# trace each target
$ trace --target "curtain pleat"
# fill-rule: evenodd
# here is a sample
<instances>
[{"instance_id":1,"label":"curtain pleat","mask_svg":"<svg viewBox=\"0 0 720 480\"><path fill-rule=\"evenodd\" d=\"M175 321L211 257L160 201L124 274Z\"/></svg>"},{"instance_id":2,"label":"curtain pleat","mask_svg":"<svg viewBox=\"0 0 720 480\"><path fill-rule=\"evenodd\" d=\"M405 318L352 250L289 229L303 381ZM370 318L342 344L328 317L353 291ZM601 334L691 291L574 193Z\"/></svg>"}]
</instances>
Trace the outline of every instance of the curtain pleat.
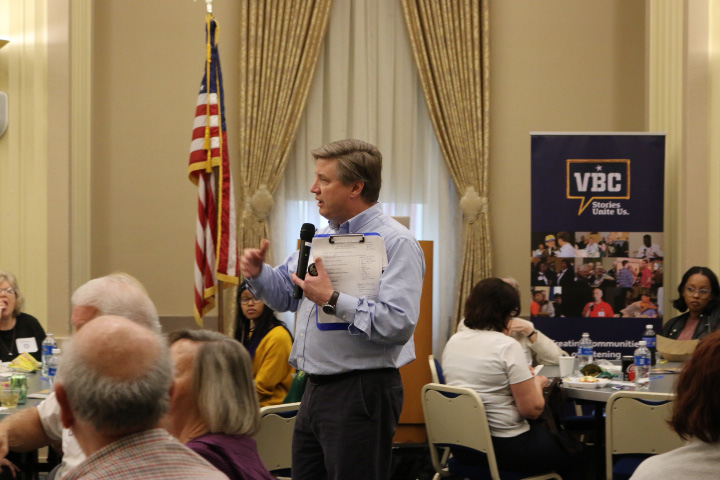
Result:
<instances>
[{"instance_id":1,"label":"curtain pleat","mask_svg":"<svg viewBox=\"0 0 720 480\"><path fill-rule=\"evenodd\" d=\"M239 179L241 200L238 223L238 248L241 253L246 248L257 248L263 238L271 238L268 222L268 217L273 205L272 195L283 176L288 156L305 104L320 49L326 31L332 0L242 0L239 33ZM230 301L230 320L227 334L234 334L236 305L234 298Z\"/></svg>"},{"instance_id":2,"label":"curtain pleat","mask_svg":"<svg viewBox=\"0 0 720 480\"><path fill-rule=\"evenodd\" d=\"M462 318L464 302L476 282L492 274L487 194L489 111L489 89L488 0L401 0L414 55L434 129L444 157L458 192L461 196L460 205L463 211L462 264L455 304L455 320Z\"/></svg>"}]
</instances>

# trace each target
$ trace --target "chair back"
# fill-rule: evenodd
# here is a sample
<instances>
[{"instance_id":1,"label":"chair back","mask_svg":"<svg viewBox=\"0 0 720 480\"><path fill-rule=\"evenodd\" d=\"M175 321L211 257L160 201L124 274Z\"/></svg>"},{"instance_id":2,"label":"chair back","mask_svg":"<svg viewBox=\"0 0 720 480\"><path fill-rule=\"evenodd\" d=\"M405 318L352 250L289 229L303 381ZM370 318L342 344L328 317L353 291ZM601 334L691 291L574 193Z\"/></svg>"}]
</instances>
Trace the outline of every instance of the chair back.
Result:
<instances>
[{"instance_id":1,"label":"chair back","mask_svg":"<svg viewBox=\"0 0 720 480\"><path fill-rule=\"evenodd\" d=\"M288 393L282 403L285 404L300 402L306 388L307 380L307 375L304 371L300 370L295 375L293 379L290 387Z\"/></svg>"},{"instance_id":2,"label":"chair back","mask_svg":"<svg viewBox=\"0 0 720 480\"><path fill-rule=\"evenodd\" d=\"M435 359L434 355L430 354L428 359L430 368L432 383L441 384L445 384L445 380L441 364L437 359Z\"/></svg>"},{"instance_id":3,"label":"chair back","mask_svg":"<svg viewBox=\"0 0 720 480\"><path fill-rule=\"evenodd\" d=\"M475 391L469 388L451 386L432 383L424 386L422 390L422 402L432 462L436 472L441 475L447 475L446 464L450 446L460 446L474 449L487 454L490 471L493 479L500 479L485 409L481 398ZM441 457L440 453L444 448L445 452Z\"/></svg>"},{"instance_id":4,"label":"chair back","mask_svg":"<svg viewBox=\"0 0 720 480\"><path fill-rule=\"evenodd\" d=\"M257 443L259 455L268 470L273 471L291 468L292 450L292 437L300 402L265 407L261 408L261 426L259 431L254 437Z\"/></svg>"},{"instance_id":5,"label":"chair back","mask_svg":"<svg viewBox=\"0 0 720 480\"><path fill-rule=\"evenodd\" d=\"M678 448L686 443L672 430L667 422L671 416L675 395L649 392L627 391L614 393L607 402L606 411L606 452L607 478L612 480L613 464L612 455L623 454L659 454Z\"/></svg>"}]
</instances>

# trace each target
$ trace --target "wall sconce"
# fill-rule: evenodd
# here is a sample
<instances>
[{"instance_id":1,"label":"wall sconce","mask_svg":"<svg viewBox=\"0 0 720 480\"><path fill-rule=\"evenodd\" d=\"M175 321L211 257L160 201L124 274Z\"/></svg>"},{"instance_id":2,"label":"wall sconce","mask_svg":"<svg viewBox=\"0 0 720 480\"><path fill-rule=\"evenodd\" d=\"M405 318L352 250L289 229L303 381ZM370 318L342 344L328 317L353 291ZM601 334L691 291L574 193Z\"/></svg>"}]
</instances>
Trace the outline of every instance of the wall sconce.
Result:
<instances>
[{"instance_id":1,"label":"wall sconce","mask_svg":"<svg viewBox=\"0 0 720 480\"><path fill-rule=\"evenodd\" d=\"M8 125L8 98L6 92L0 92L0 138L4 135ZM4 47L5 45L9 43L9 40L4 38L0 38L0 48Z\"/></svg>"}]
</instances>

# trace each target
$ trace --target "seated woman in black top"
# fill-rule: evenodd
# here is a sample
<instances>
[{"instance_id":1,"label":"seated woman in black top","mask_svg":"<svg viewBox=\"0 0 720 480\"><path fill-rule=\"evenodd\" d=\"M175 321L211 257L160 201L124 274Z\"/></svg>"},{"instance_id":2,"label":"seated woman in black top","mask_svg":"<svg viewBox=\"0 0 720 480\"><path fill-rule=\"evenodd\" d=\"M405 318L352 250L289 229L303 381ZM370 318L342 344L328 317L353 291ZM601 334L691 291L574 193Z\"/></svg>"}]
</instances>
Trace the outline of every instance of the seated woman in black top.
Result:
<instances>
[{"instance_id":1,"label":"seated woman in black top","mask_svg":"<svg viewBox=\"0 0 720 480\"><path fill-rule=\"evenodd\" d=\"M688 340L702 338L718 329L720 325L720 285L717 277L713 271L706 267L694 266L685 273L678 288L679 298L673 301L673 305L676 309L685 313L670 320L663 326L663 336L673 339Z\"/></svg>"},{"instance_id":2,"label":"seated woman in black top","mask_svg":"<svg viewBox=\"0 0 720 480\"><path fill-rule=\"evenodd\" d=\"M28 352L40 362L41 356L41 345L46 336L44 330L36 318L25 313L21 313L24 303L24 298L18 286L17 280L13 274L0 270L0 361L5 362L11 361L23 352Z\"/></svg>"}]
</instances>

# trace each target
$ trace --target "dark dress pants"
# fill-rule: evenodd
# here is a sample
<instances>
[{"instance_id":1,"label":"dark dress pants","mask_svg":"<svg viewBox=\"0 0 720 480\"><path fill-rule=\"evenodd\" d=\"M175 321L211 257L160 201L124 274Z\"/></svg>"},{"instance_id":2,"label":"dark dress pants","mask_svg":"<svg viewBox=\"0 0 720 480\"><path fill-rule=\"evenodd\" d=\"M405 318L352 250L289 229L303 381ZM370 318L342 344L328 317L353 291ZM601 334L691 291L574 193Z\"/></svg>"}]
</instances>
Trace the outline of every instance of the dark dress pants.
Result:
<instances>
[{"instance_id":1,"label":"dark dress pants","mask_svg":"<svg viewBox=\"0 0 720 480\"><path fill-rule=\"evenodd\" d=\"M403 387L398 369L359 371L341 375L320 377L314 381L312 375L307 384L296 420L292 450L292 476L293 480L356 479L381 480L389 478L391 466L392 444L403 405Z\"/></svg>"}]
</instances>

